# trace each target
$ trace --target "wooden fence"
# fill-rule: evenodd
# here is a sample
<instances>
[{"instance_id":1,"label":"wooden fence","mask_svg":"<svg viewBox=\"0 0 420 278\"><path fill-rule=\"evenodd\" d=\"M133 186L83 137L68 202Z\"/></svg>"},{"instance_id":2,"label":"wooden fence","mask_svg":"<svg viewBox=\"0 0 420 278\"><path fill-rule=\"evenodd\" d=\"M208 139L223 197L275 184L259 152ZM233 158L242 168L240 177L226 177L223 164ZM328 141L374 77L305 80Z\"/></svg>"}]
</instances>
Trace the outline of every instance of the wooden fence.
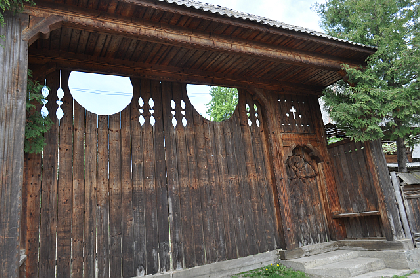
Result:
<instances>
[{"instance_id":1,"label":"wooden fence","mask_svg":"<svg viewBox=\"0 0 420 278\"><path fill-rule=\"evenodd\" d=\"M385 237L389 240L405 238L404 232L395 199L395 195L380 142L380 139L372 142L354 142L347 139L328 146L330 156L334 165L334 173L341 210L333 213L333 217L337 219L341 219L346 226L347 238L362 238Z\"/></svg>"},{"instance_id":2,"label":"wooden fence","mask_svg":"<svg viewBox=\"0 0 420 278\"><path fill-rule=\"evenodd\" d=\"M59 74L54 72L47 79L52 92L48 99L48 107L55 125L45 136L47 145L42 155L26 155L23 209L24 217L22 230L27 253L26 270L27 277L72 277L130 277L195 266L254 254L276 249L279 244L278 226L274 204L272 184L267 169L269 151L261 117L261 105L244 92L239 93L239 106L229 120L218 123L205 120L193 108L187 97L185 84L133 79L134 96L132 102L122 112L109 116L98 116L87 111L71 98L67 84L68 72L62 71L63 104L64 116L58 123L55 115Z\"/></svg>"}]
</instances>

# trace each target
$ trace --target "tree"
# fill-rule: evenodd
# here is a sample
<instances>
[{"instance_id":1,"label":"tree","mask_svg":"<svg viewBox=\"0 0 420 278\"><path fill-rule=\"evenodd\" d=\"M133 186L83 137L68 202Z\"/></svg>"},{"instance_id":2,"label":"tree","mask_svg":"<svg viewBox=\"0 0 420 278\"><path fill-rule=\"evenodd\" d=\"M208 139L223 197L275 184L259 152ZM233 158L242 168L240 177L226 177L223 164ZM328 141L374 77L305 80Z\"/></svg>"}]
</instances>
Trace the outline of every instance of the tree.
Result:
<instances>
[{"instance_id":1,"label":"tree","mask_svg":"<svg viewBox=\"0 0 420 278\"><path fill-rule=\"evenodd\" d=\"M212 98L210 102L206 105L208 109L206 112L210 115L210 120L218 122L223 121L229 119L235 110L238 103L238 92L236 88L216 87L211 87L210 94Z\"/></svg>"},{"instance_id":2,"label":"tree","mask_svg":"<svg viewBox=\"0 0 420 278\"><path fill-rule=\"evenodd\" d=\"M346 130L346 134L356 141L372 140L382 138L386 135L392 140L397 140L399 172L407 172L406 161L405 143L415 135L420 134L420 92L419 83L420 59L419 2L415 0L327 0L326 4L315 4L315 9L321 18L321 25L327 34L343 39L377 47L376 53L368 58L366 68L352 68L344 64L343 67L347 73L346 82L342 80L327 88L324 93L324 99L333 119L337 122L338 126Z\"/></svg>"}]
</instances>

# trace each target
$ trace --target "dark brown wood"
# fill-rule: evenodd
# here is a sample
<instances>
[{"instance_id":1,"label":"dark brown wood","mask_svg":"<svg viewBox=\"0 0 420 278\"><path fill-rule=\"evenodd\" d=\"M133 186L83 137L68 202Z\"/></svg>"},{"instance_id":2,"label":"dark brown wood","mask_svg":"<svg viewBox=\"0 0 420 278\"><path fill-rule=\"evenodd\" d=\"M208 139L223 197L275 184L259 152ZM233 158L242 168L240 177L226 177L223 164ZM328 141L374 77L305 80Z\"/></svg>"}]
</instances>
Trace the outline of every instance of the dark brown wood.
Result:
<instances>
[{"instance_id":1,"label":"dark brown wood","mask_svg":"<svg viewBox=\"0 0 420 278\"><path fill-rule=\"evenodd\" d=\"M186 140L185 129L182 122L183 117L181 105L184 84L174 83L173 86L173 99L175 103L175 115L177 123L175 130L175 134L177 150L177 162L179 182L179 187L180 201L182 216L182 233L183 251L185 263L184 267L189 268L194 266L194 258L193 229L192 231L193 221L189 182L187 149Z\"/></svg>"},{"instance_id":2,"label":"dark brown wood","mask_svg":"<svg viewBox=\"0 0 420 278\"><path fill-rule=\"evenodd\" d=\"M354 66L359 65L351 60L316 54L278 46L274 48L261 43L247 41L237 38L233 39L228 36L219 36L214 34L210 34L201 33L196 30L186 33L184 29L179 29L172 26L171 27L161 24L157 26L144 21L137 21L132 20L128 21L120 17L98 12L89 12L85 9L73 8L71 14L59 4L47 3L41 3L26 10L31 15L41 17L46 17L52 14L61 16L65 25L76 27L81 24L86 29L94 31L102 29L107 29L107 31L136 37L159 43L163 42L172 45L181 45L188 48L198 48L237 53L241 55L254 56L269 60L280 60L286 63L293 64L309 64L314 67L337 71L341 70L341 64L347 64Z\"/></svg>"},{"instance_id":3,"label":"dark brown wood","mask_svg":"<svg viewBox=\"0 0 420 278\"><path fill-rule=\"evenodd\" d=\"M369 157L369 152L372 160L368 163L373 174L376 172L377 178L374 183L379 202L379 210L381 213L381 218L384 229L384 233L387 239L388 240L392 240L404 238L404 234L403 229L399 215L397 206L393 192L391 181L389 178L389 172L387 167L380 140L376 140L366 144L365 145ZM375 165L375 169L371 168Z\"/></svg>"},{"instance_id":4,"label":"dark brown wood","mask_svg":"<svg viewBox=\"0 0 420 278\"><path fill-rule=\"evenodd\" d=\"M84 192L85 182L84 175L85 157L84 153L85 141L85 109L76 101L74 101L74 117L73 140L73 188L72 201L73 205L72 210L72 265L71 263L72 271L72 277L77 278L83 278L83 261L84 241L83 237L84 233L84 220L85 198Z\"/></svg>"},{"instance_id":5,"label":"dark brown wood","mask_svg":"<svg viewBox=\"0 0 420 278\"><path fill-rule=\"evenodd\" d=\"M55 114L56 108L57 95L56 92L59 87L60 81L59 71L56 71L47 76L47 84L51 90L47 99L48 101L46 106L49 112L49 116L53 122L53 126L51 128L45 135L45 141L48 148L45 149L43 153L43 165L41 197L42 202L41 211L40 243L39 268L39 277L51 277L55 275L56 254L56 236L57 214L57 173L58 151L58 121Z\"/></svg>"},{"instance_id":6,"label":"dark brown wood","mask_svg":"<svg viewBox=\"0 0 420 278\"><path fill-rule=\"evenodd\" d=\"M48 38L50 32L61 27L61 22L62 24L63 18L60 16L54 15L50 15L35 23L37 24L31 25L23 30L22 33L22 38L24 41L28 41L28 45L30 45L39 38Z\"/></svg>"},{"instance_id":7,"label":"dark brown wood","mask_svg":"<svg viewBox=\"0 0 420 278\"><path fill-rule=\"evenodd\" d=\"M73 100L68 87L68 80L70 72L66 71L61 71L61 87L64 91L63 104L61 105L64 115L60 120L59 135L59 162L58 185L58 197L57 230L57 276L62 277L70 277L71 248L72 200L73 162Z\"/></svg>"},{"instance_id":8,"label":"dark brown wood","mask_svg":"<svg viewBox=\"0 0 420 278\"><path fill-rule=\"evenodd\" d=\"M228 87L235 87L239 86L244 88L255 87L284 93L297 94L321 94L322 87L314 85L310 86L286 81L274 81L270 79L248 77L246 79L244 74L234 73L225 74L187 68L183 68L182 62L172 66L167 66L155 65L152 67L142 61L137 62L99 57L103 44L97 42L100 47L99 52L90 56L79 54L68 53L39 50L32 50L30 53L30 61L35 64L54 63L60 68L71 70L88 71L106 74L110 74L132 76L142 76L146 78L161 79L178 82L198 84L227 86ZM187 60L180 60L184 62Z\"/></svg>"},{"instance_id":9,"label":"dark brown wood","mask_svg":"<svg viewBox=\"0 0 420 278\"><path fill-rule=\"evenodd\" d=\"M232 204L230 200L229 178L228 173L226 157L226 148L224 132L223 123L214 123L214 138L217 139L215 145L217 161L218 170L219 174L220 192L220 198L222 203L223 209L224 228L226 247L226 255L227 259L233 259L237 258L236 241L235 227L234 223L233 214L229 213L232 211Z\"/></svg>"},{"instance_id":10,"label":"dark brown wood","mask_svg":"<svg viewBox=\"0 0 420 278\"><path fill-rule=\"evenodd\" d=\"M84 239L85 243L84 256L84 278L94 277L96 272L95 262L96 256L96 241L97 199L96 195L97 177L97 142L98 138L97 133L97 115L86 110L86 124L85 147L85 206L84 229Z\"/></svg>"},{"instance_id":11,"label":"dark brown wood","mask_svg":"<svg viewBox=\"0 0 420 278\"><path fill-rule=\"evenodd\" d=\"M131 123L132 145L132 171L133 193L133 218L134 224L133 229L135 249L133 258L134 264L134 269L136 273L145 274L146 272L146 244L145 209L145 198L144 181L143 177L144 173L143 140L143 131L140 125L139 120L140 115L139 112L140 107L139 104L139 99L141 95L141 80L133 78L131 80L133 87L133 98L131 104Z\"/></svg>"},{"instance_id":12,"label":"dark brown wood","mask_svg":"<svg viewBox=\"0 0 420 278\"><path fill-rule=\"evenodd\" d=\"M26 236L26 277L31 278L38 277L38 259L39 237L40 206L41 186L41 175L42 171L41 164L41 154L25 154L25 177L24 186L28 189L26 190L27 198L26 223L27 223L25 232Z\"/></svg>"},{"instance_id":13,"label":"dark brown wood","mask_svg":"<svg viewBox=\"0 0 420 278\"><path fill-rule=\"evenodd\" d=\"M110 210L109 224L110 234L110 254L113 254L110 257L110 277L120 277L122 272L121 265L121 261L122 257L121 252L122 226L121 228L122 208L121 210L122 203L121 164L121 140L120 117L120 112L109 116L109 188Z\"/></svg>"},{"instance_id":14,"label":"dark brown wood","mask_svg":"<svg viewBox=\"0 0 420 278\"><path fill-rule=\"evenodd\" d=\"M154 112L153 114L155 122L153 131L154 143L153 143L155 155L156 188L156 204L157 214L159 257L160 264L159 272L166 272L170 270L169 241L169 213L168 208L167 175L165 156L166 139L164 133L164 124L162 94L162 90L161 83L157 81L153 81L151 84L151 92L154 102Z\"/></svg>"},{"instance_id":15,"label":"dark brown wood","mask_svg":"<svg viewBox=\"0 0 420 278\"><path fill-rule=\"evenodd\" d=\"M177 84L173 84L169 82L162 82L162 103L164 122L165 142L167 175L168 197L171 201L169 208L169 222L171 233L172 265L173 269L179 269L183 267L182 228L182 213L180 207L179 179L177 165L177 152L175 130L172 121L176 117L171 113L175 113L175 106L173 109L171 104L172 100L172 89L176 90L181 85Z\"/></svg>"},{"instance_id":16,"label":"dark brown wood","mask_svg":"<svg viewBox=\"0 0 420 278\"><path fill-rule=\"evenodd\" d=\"M131 169L132 165L131 163L132 159L131 155L132 151L131 138L131 107L129 104L121 113L121 161L122 195L122 213L121 217L122 229L122 277L134 277L136 274L134 268L134 263L133 259L134 253L134 248L133 241L134 243L133 224L132 194L133 190L132 184Z\"/></svg>"},{"instance_id":17,"label":"dark brown wood","mask_svg":"<svg viewBox=\"0 0 420 278\"><path fill-rule=\"evenodd\" d=\"M208 186L206 189L206 194L209 198L208 205L209 209L212 213L212 218L214 221L214 236L215 240L212 244L212 256L214 261L221 261L226 260L226 248L225 231L222 199L221 195L220 182L218 171L216 147L216 141L214 135L214 123L206 120L204 120L204 130L205 144L207 156L208 178Z\"/></svg>"},{"instance_id":18,"label":"dark brown wood","mask_svg":"<svg viewBox=\"0 0 420 278\"><path fill-rule=\"evenodd\" d=\"M155 164L154 144L153 135L153 129L152 122L154 121L152 113L153 105L152 106L151 84L151 80L142 79L141 86L141 97L144 103L143 107L145 122L142 126L143 132L143 146L144 168L144 176L145 208L146 242L147 266L147 274L154 274L158 272L158 265L159 261L158 254L158 218L156 206L156 174L154 170Z\"/></svg>"},{"instance_id":19,"label":"dark brown wood","mask_svg":"<svg viewBox=\"0 0 420 278\"><path fill-rule=\"evenodd\" d=\"M185 132L186 140L187 161L188 171L188 185L190 190L192 226L193 232L193 246L195 258L193 263L195 266L204 264L205 260L204 256L204 240L202 228L203 226L203 215L201 197L201 186L198 179L197 158L195 136L195 128L193 120L193 107L187 99L186 84L183 84L181 90L182 90L181 107L185 107L184 111L183 126L186 119L186 125L183 127Z\"/></svg>"},{"instance_id":20,"label":"dark brown wood","mask_svg":"<svg viewBox=\"0 0 420 278\"><path fill-rule=\"evenodd\" d=\"M205 250L205 263L210 263L215 262L216 254L217 252L215 248L216 237L215 226L217 222L212 212L210 204L211 204L209 184L209 177L207 161L207 156L205 143L204 124L204 118L194 109L192 109L192 115L195 135L195 139L197 163L197 172L201 203L202 217L203 240L204 242L203 247ZM188 106L191 105L187 100Z\"/></svg>"},{"instance_id":21,"label":"dark brown wood","mask_svg":"<svg viewBox=\"0 0 420 278\"><path fill-rule=\"evenodd\" d=\"M109 183L108 176L109 170L108 157L109 159L108 148L109 144L108 139L108 116L104 115L98 116L98 128L97 132L98 148L97 182L96 199L96 218L97 240L97 250L98 272L98 278L109 278L109 224L110 206L108 193L109 191Z\"/></svg>"}]
</instances>

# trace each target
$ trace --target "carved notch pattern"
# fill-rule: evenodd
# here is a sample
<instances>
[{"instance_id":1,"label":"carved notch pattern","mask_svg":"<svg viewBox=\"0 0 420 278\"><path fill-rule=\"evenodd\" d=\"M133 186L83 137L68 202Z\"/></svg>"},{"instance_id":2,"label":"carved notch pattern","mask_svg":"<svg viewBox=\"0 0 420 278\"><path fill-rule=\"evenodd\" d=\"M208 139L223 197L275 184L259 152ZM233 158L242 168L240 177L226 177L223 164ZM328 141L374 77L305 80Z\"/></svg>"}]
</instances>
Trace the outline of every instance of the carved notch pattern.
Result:
<instances>
[{"instance_id":1,"label":"carved notch pattern","mask_svg":"<svg viewBox=\"0 0 420 278\"><path fill-rule=\"evenodd\" d=\"M278 102L280 110L280 117L279 121L281 124L281 128L282 132L308 133L313 133L313 129L311 121L312 118L310 109L309 102L305 97L291 96L278 96Z\"/></svg>"},{"instance_id":2,"label":"carved notch pattern","mask_svg":"<svg viewBox=\"0 0 420 278\"><path fill-rule=\"evenodd\" d=\"M155 122L154 115L154 102L152 98L143 99L141 96L139 99L139 121L141 126L146 125L144 124L149 124L153 126Z\"/></svg>"},{"instance_id":3,"label":"carved notch pattern","mask_svg":"<svg viewBox=\"0 0 420 278\"><path fill-rule=\"evenodd\" d=\"M179 126L186 126L188 122L185 115L185 105L186 105L184 100L181 100L177 102L173 100L171 100L171 108L172 120L172 124L174 127Z\"/></svg>"}]
</instances>

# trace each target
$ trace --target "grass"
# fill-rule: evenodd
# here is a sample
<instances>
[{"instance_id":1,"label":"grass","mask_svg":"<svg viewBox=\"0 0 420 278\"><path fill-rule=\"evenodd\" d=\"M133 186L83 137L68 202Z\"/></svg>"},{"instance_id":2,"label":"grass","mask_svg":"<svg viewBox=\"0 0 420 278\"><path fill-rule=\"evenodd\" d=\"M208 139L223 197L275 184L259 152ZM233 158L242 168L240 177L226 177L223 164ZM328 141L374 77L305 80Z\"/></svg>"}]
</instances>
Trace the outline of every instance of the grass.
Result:
<instances>
[{"instance_id":1,"label":"grass","mask_svg":"<svg viewBox=\"0 0 420 278\"><path fill-rule=\"evenodd\" d=\"M245 272L232 276L232 278L247 277L261 277L280 278L285 277L296 278L300 278L309 277L304 273L299 271L295 271L283 265L279 264L272 264L267 266L253 270Z\"/></svg>"},{"instance_id":2,"label":"grass","mask_svg":"<svg viewBox=\"0 0 420 278\"><path fill-rule=\"evenodd\" d=\"M401 276L395 275L391 278L406 278L410 276L412 274L418 274L419 272L418 270L414 270L408 274Z\"/></svg>"}]
</instances>

